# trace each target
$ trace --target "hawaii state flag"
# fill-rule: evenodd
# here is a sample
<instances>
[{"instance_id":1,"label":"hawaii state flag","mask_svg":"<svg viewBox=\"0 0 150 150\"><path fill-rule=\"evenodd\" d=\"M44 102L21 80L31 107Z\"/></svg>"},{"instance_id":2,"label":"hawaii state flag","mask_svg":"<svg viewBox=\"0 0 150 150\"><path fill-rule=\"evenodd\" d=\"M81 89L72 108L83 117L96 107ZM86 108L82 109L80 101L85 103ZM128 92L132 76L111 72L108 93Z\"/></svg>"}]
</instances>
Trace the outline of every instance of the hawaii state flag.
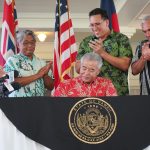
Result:
<instances>
[{"instance_id":1,"label":"hawaii state flag","mask_svg":"<svg viewBox=\"0 0 150 150\"><path fill-rule=\"evenodd\" d=\"M101 0L101 6L100 7L105 10L106 10L108 15L110 24L109 25L110 29L113 29L113 31L118 32L120 32L119 26L118 19L116 12L115 6L113 0Z\"/></svg>"},{"instance_id":2,"label":"hawaii state flag","mask_svg":"<svg viewBox=\"0 0 150 150\"><path fill-rule=\"evenodd\" d=\"M16 9L15 5L15 1L13 0L4 0L3 14L2 25L2 30L1 41L0 58L0 64L2 67L5 63L8 57L12 56L12 55L17 53L16 42L15 34L16 32L16 27L18 24Z\"/></svg>"},{"instance_id":3,"label":"hawaii state flag","mask_svg":"<svg viewBox=\"0 0 150 150\"><path fill-rule=\"evenodd\" d=\"M54 50L54 71L55 85L55 89L61 81L71 78L72 74L71 75L72 67L76 59L77 51L76 42L72 24L72 21L70 17L68 5L68 1L66 0L56 0L56 14L55 27L55 31Z\"/></svg>"}]
</instances>

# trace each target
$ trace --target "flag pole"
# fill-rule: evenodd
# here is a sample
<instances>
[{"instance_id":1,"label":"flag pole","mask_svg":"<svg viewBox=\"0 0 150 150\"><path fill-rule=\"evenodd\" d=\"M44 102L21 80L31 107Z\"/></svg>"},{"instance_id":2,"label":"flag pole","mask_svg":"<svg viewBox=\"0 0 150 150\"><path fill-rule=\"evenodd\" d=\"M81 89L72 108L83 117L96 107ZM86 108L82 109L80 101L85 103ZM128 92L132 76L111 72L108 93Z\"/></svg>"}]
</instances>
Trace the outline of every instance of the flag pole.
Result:
<instances>
[{"instance_id":1,"label":"flag pole","mask_svg":"<svg viewBox=\"0 0 150 150\"><path fill-rule=\"evenodd\" d=\"M70 11L69 4L69 0L67 0L68 16L69 24L69 42L71 46L70 37L70 26L71 28L70 21ZM70 59L71 65L69 71L71 79L72 78L74 77L74 66L72 64L72 59L70 56ZM70 55L71 57L71 47L69 47L70 51Z\"/></svg>"},{"instance_id":2,"label":"flag pole","mask_svg":"<svg viewBox=\"0 0 150 150\"><path fill-rule=\"evenodd\" d=\"M62 57L61 59L62 53L61 46L60 42L61 42L59 37L59 48L60 52L59 54L60 56L59 71L58 70L59 74L59 77L60 81L63 81L62 72L61 63L62 65ZM58 7L59 5L58 9L59 21L59 30L58 33L60 37L61 34L60 21L60 0L58 0Z\"/></svg>"}]
</instances>

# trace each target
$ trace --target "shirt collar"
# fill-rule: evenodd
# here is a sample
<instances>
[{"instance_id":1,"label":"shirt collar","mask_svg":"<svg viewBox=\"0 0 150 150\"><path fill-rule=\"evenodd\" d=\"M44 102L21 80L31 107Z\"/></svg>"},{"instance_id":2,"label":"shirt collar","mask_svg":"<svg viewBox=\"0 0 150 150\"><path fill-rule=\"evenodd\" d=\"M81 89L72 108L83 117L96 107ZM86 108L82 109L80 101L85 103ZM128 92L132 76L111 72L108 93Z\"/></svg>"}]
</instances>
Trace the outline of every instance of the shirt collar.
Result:
<instances>
[{"instance_id":1,"label":"shirt collar","mask_svg":"<svg viewBox=\"0 0 150 150\"><path fill-rule=\"evenodd\" d=\"M116 33L112 30L110 30L110 33L107 38L109 38L113 37L113 34Z\"/></svg>"},{"instance_id":2,"label":"shirt collar","mask_svg":"<svg viewBox=\"0 0 150 150\"><path fill-rule=\"evenodd\" d=\"M35 59L35 55L33 53L33 57L32 60L31 60L26 56L22 53L19 54L25 59L28 60L33 61Z\"/></svg>"}]
</instances>

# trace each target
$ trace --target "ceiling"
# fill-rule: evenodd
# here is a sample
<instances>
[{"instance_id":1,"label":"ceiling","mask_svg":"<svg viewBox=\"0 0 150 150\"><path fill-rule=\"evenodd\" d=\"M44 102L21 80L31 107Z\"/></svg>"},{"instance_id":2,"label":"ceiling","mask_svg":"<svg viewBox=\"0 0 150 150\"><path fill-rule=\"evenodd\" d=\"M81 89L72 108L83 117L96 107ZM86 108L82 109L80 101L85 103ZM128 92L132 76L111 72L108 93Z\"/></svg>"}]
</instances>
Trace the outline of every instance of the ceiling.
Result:
<instances>
[{"instance_id":1,"label":"ceiling","mask_svg":"<svg viewBox=\"0 0 150 150\"><path fill-rule=\"evenodd\" d=\"M53 31L54 27L55 17L55 0L15 0L17 9L17 13L19 22L19 28L28 28L32 29L37 32L42 31L48 32ZM144 16L148 14L150 14L150 0L114 0L116 8L118 15L120 27L122 32L128 35L130 38L133 34L135 38L137 33L138 36L140 32L140 19ZM78 37L80 38L81 33L83 34L81 35L88 34L90 32L88 24L88 12L94 8L99 7L100 5L100 0L69 0L70 12L73 23L74 30L76 31ZM2 12L3 0L0 0L0 20L2 20ZM48 34L48 36L53 36L53 34ZM1 28L1 24L0 22L0 26Z\"/></svg>"}]
</instances>

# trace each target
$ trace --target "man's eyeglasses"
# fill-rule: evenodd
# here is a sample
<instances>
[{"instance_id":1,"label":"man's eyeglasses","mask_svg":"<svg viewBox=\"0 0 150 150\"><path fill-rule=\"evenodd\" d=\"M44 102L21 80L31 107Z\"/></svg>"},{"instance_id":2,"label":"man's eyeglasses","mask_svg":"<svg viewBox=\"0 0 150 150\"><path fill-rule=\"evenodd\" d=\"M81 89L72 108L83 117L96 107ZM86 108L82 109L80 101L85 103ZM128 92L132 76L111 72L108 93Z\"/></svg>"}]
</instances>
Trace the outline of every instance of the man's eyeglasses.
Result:
<instances>
[{"instance_id":1,"label":"man's eyeglasses","mask_svg":"<svg viewBox=\"0 0 150 150\"><path fill-rule=\"evenodd\" d=\"M35 41L31 41L33 42L23 42L23 45L25 46L32 45L30 46L35 46Z\"/></svg>"},{"instance_id":2,"label":"man's eyeglasses","mask_svg":"<svg viewBox=\"0 0 150 150\"><path fill-rule=\"evenodd\" d=\"M102 21L98 23L90 24L89 27L92 28L101 26L102 24L105 20Z\"/></svg>"}]
</instances>

